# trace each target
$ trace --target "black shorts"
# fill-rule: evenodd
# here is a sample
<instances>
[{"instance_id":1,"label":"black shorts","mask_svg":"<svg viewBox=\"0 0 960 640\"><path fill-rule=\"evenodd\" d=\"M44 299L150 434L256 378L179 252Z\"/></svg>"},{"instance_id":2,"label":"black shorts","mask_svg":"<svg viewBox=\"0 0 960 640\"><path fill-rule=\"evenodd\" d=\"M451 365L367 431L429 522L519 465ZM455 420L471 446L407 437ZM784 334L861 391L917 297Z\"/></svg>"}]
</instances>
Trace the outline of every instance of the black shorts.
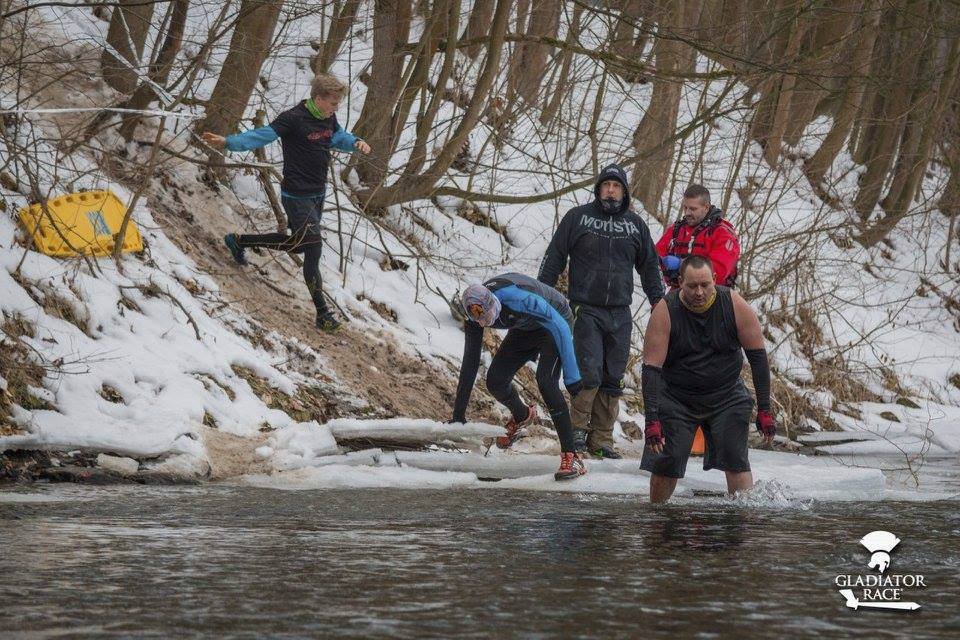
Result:
<instances>
[{"instance_id":1,"label":"black shorts","mask_svg":"<svg viewBox=\"0 0 960 640\"><path fill-rule=\"evenodd\" d=\"M292 197L281 194L281 201L287 220L289 232L293 236L301 236L322 235L322 216L325 194L313 197Z\"/></svg>"},{"instance_id":2,"label":"black shorts","mask_svg":"<svg viewBox=\"0 0 960 640\"><path fill-rule=\"evenodd\" d=\"M703 466L704 470L715 469L733 472L750 472L747 441L753 401L740 382L728 392L714 395L715 400L707 403L691 398L679 399L666 391L662 394L659 414L665 440L663 452L658 454L645 446L640 468L657 475L675 478L683 478L697 426L701 426L704 432L706 447Z\"/></svg>"}]
</instances>

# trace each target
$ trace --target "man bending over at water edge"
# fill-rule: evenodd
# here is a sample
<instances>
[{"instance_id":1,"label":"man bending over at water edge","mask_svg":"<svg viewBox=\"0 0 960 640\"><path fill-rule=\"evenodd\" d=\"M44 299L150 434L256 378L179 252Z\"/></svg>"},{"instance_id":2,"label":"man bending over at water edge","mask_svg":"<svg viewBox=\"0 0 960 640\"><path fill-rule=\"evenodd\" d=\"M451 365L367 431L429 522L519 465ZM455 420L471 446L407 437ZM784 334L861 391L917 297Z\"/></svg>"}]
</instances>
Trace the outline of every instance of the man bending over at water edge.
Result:
<instances>
[{"instance_id":1,"label":"man bending over at water edge","mask_svg":"<svg viewBox=\"0 0 960 640\"><path fill-rule=\"evenodd\" d=\"M466 410L479 367L484 327L509 330L488 368L486 382L488 391L503 405L508 408L512 416L506 427L507 435L497 438L497 446L507 448L521 435L520 430L537 419L536 404L526 405L521 399L512 381L518 370L531 360L538 360L536 375L538 387L556 428L561 444L561 464L555 475L556 480L573 479L585 473L586 469L579 455L575 451L570 414L558 384L562 368L564 383L572 398L582 389L581 376L575 355L571 327L572 315L565 297L553 288L522 274L506 273L479 284L472 285L465 290L461 302L466 315L464 351L453 414L452 422L466 422Z\"/></svg>"}]
</instances>

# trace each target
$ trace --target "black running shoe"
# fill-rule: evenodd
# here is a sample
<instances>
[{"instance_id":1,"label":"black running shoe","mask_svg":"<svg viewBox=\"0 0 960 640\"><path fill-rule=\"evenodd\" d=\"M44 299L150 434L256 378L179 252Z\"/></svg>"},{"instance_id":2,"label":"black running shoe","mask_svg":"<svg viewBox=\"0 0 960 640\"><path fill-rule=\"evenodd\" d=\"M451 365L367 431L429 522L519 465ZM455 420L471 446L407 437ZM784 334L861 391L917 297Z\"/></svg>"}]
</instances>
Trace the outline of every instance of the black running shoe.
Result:
<instances>
[{"instance_id":1,"label":"black running shoe","mask_svg":"<svg viewBox=\"0 0 960 640\"><path fill-rule=\"evenodd\" d=\"M336 318L332 312L329 311L317 312L316 323L316 327L321 330L330 333L338 331L342 325Z\"/></svg>"},{"instance_id":2,"label":"black running shoe","mask_svg":"<svg viewBox=\"0 0 960 640\"><path fill-rule=\"evenodd\" d=\"M623 456L613 448L604 446L594 449L591 453L593 457L601 459L622 459Z\"/></svg>"},{"instance_id":3,"label":"black running shoe","mask_svg":"<svg viewBox=\"0 0 960 640\"><path fill-rule=\"evenodd\" d=\"M231 233L224 236L224 242L237 265L245 266L249 264L245 257L245 249L238 244L237 234Z\"/></svg>"}]
</instances>

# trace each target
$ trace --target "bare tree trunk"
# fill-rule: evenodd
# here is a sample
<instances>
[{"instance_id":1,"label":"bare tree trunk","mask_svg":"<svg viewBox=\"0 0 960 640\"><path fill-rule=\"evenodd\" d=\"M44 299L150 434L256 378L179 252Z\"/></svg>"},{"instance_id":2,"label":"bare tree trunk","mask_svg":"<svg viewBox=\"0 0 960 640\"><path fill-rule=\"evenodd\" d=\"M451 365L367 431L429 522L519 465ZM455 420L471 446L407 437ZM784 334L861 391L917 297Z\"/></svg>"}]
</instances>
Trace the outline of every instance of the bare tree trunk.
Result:
<instances>
[{"instance_id":1,"label":"bare tree trunk","mask_svg":"<svg viewBox=\"0 0 960 640\"><path fill-rule=\"evenodd\" d=\"M420 172L426 160L426 144L445 92L447 83L451 75L456 57L459 27L460 5L454 0L448 2L445 31L448 35L445 42L444 59L432 94L429 102L421 111L416 123L416 138L408 162L403 171L405 176L410 176Z\"/></svg>"},{"instance_id":2,"label":"bare tree trunk","mask_svg":"<svg viewBox=\"0 0 960 640\"><path fill-rule=\"evenodd\" d=\"M818 184L822 182L827 170L830 168L851 132L855 117L860 111L866 90L867 76L871 68L880 15L876 0L864 0L863 23L860 29L860 35L853 49L851 63L847 70L849 75L842 91L838 107L835 113L830 131L814 155L805 162L804 167L805 173L812 184Z\"/></svg>"},{"instance_id":3,"label":"bare tree trunk","mask_svg":"<svg viewBox=\"0 0 960 640\"><path fill-rule=\"evenodd\" d=\"M452 0L434 0L433 6L426 21L415 63L409 78L400 95L399 101L393 115L391 133L392 143L391 154L394 152L403 127L408 117L417 93L424 94L429 78L429 74L436 50L445 29Z\"/></svg>"},{"instance_id":4,"label":"bare tree trunk","mask_svg":"<svg viewBox=\"0 0 960 640\"><path fill-rule=\"evenodd\" d=\"M327 71L337 56L347 36L355 21L360 2L360 0L346 0L336 10L331 22L326 39L321 50L314 59L312 67L315 73L322 73Z\"/></svg>"},{"instance_id":5,"label":"bare tree trunk","mask_svg":"<svg viewBox=\"0 0 960 640\"><path fill-rule=\"evenodd\" d=\"M517 91L527 104L532 105L536 103L538 98L548 55L552 50L551 46L529 42L521 42L517 51L519 62ZM556 38L557 34L562 3L551 0L533 0L528 27L525 32L531 36Z\"/></svg>"},{"instance_id":6,"label":"bare tree trunk","mask_svg":"<svg viewBox=\"0 0 960 640\"><path fill-rule=\"evenodd\" d=\"M886 92L895 80L893 76L893 69L900 59L897 45L900 32L905 28L902 7L895 2L884 2L874 49L872 71L865 80L866 88L860 111L854 121L854 134L851 138L849 148L853 160L859 164L866 164L869 159L875 155L875 151L880 142L879 138Z\"/></svg>"},{"instance_id":7,"label":"bare tree trunk","mask_svg":"<svg viewBox=\"0 0 960 640\"><path fill-rule=\"evenodd\" d=\"M674 151L671 139L677 127L677 118L682 90L682 83L670 78L658 77L654 82L653 93L647 110L634 133L633 145L637 153L644 161L637 164L631 179L631 193L642 202L646 210L661 219L660 202L670 171ZM670 37L658 38L654 46L657 69L671 74L693 68L696 56L695 49ZM658 16L659 32L668 36L677 35L687 25L695 24L700 8L700 0L678 0L663 9L663 13Z\"/></svg>"},{"instance_id":8,"label":"bare tree trunk","mask_svg":"<svg viewBox=\"0 0 960 640\"><path fill-rule=\"evenodd\" d=\"M506 96L505 116L511 123L517 112L516 104L519 97L519 87L521 75L521 54L523 42L515 41L508 45ZM526 32L531 0L515 0L515 20L514 33L521 34Z\"/></svg>"},{"instance_id":9,"label":"bare tree trunk","mask_svg":"<svg viewBox=\"0 0 960 640\"><path fill-rule=\"evenodd\" d=\"M903 182L895 179L885 200L884 208L893 213L902 215L906 213L915 196L919 187L925 170L933 152L937 134L957 84L957 78L960 73L960 40L953 38L950 42L948 52L942 65L938 63L934 68L934 77L939 76L938 86L932 97L932 104L922 125L922 129L915 154L906 156L904 161Z\"/></svg>"},{"instance_id":10,"label":"bare tree trunk","mask_svg":"<svg viewBox=\"0 0 960 640\"><path fill-rule=\"evenodd\" d=\"M165 85L174 61L181 48L189 4L189 0L174 0L170 21L166 36L155 61L150 70L148 77L153 83L161 87ZM141 110L148 106L157 96L153 85L145 82L139 86L125 106L130 109ZM140 120L139 116L135 115L126 116L120 128L120 135L128 142L132 138L136 127Z\"/></svg>"},{"instance_id":11,"label":"bare tree trunk","mask_svg":"<svg viewBox=\"0 0 960 640\"><path fill-rule=\"evenodd\" d=\"M935 140L951 97L957 86L957 77L960 72L960 40L953 38L949 45L948 53L943 64L934 64L932 76L939 77L938 86L931 96L932 100L923 107L918 104L913 112L923 116L923 121L912 121L904 135L905 140L890 189L883 202L885 214L879 221L864 230L857 239L863 246L872 246L886 237L908 212L919 187L934 147ZM951 179L957 174L951 172Z\"/></svg>"},{"instance_id":12,"label":"bare tree trunk","mask_svg":"<svg viewBox=\"0 0 960 640\"><path fill-rule=\"evenodd\" d=\"M282 5L282 0L243 0L240 7L240 17L236 24L231 40L230 47L206 109L206 117L199 126L199 130L225 135L236 130L258 80L261 67L267 55Z\"/></svg>"},{"instance_id":13,"label":"bare tree trunk","mask_svg":"<svg viewBox=\"0 0 960 640\"><path fill-rule=\"evenodd\" d=\"M154 3L146 3L142 0L119 0L112 13L107 35L106 42L124 59L135 67L139 67L154 10ZM136 89L138 82L137 74L105 48L101 57L102 74L106 83L119 92L130 95Z\"/></svg>"},{"instance_id":14,"label":"bare tree trunk","mask_svg":"<svg viewBox=\"0 0 960 640\"><path fill-rule=\"evenodd\" d=\"M650 2L645 0L621 0L611 4L611 8L620 13L619 20L614 28L611 49L617 55L628 60L637 60L641 58L647 42L647 36L644 30L639 28L647 17L644 10L649 8ZM626 82L637 83L645 80L645 75L615 68L611 70L623 78Z\"/></svg>"},{"instance_id":15,"label":"bare tree trunk","mask_svg":"<svg viewBox=\"0 0 960 640\"><path fill-rule=\"evenodd\" d=\"M867 169L860 179L859 190L854 202L854 208L862 221L868 220L879 201L882 189L895 159L895 150L903 135L908 113L908 109L913 93L910 89L919 65L921 53L917 51L918 39L917 31L904 24L907 12L901 10L898 21L903 27L898 30L896 47L897 59L890 82L885 84L884 91L878 104L879 116L875 124L870 127L878 137L866 162Z\"/></svg>"},{"instance_id":16,"label":"bare tree trunk","mask_svg":"<svg viewBox=\"0 0 960 640\"><path fill-rule=\"evenodd\" d=\"M388 165L394 149L394 139L392 125L394 112L403 84L404 57L401 47L407 43L412 15L412 0L375 0L373 52L370 79L366 98L360 115L354 128L354 133L368 142L373 150L364 158L357 158L357 171L364 184L372 187L383 183L388 174Z\"/></svg>"},{"instance_id":17,"label":"bare tree trunk","mask_svg":"<svg viewBox=\"0 0 960 640\"><path fill-rule=\"evenodd\" d=\"M710 40L712 47L706 54L727 68L742 72L746 71L743 59L750 43L749 32L759 22L759 18L753 11L751 0L704 0L702 14L697 28L701 33L714 35Z\"/></svg>"},{"instance_id":18,"label":"bare tree trunk","mask_svg":"<svg viewBox=\"0 0 960 640\"><path fill-rule=\"evenodd\" d=\"M467 40L486 36L490 31L495 4L495 0L475 0L472 7L463 38ZM465 50L465 54L473 60L482 52L484 48L482 44L477 44L469 46Z\"/></svg>"},{"instance_id":19,"label":"bare tree trunk","mask_svg":"<svg viewBox=\"0 0 960 640\"><path fill-rule=\"evenodd\" d=\"M783 139L791 112L792 103L797 77L798 63L800 56L801 46L811 24L810 20L804 16L799 16L791 32L788 43L783 55L783 61L787 66L786 71L781 77L778 90L776 89L775 107L769 130L766 134L758 137L758 141L763 145L765 158L771 166L775 165L779 158Z\"/></svg>"},{"instance_id":20,"label":"bare tree trunk","mask_svg":"<svg viewBox=\"0 0 960 640\"><path fill-rule=\"evenodd\" d=\"M475 85L474 96L460 122L430 167L423 174L402 177L394 185L364 193L367 208L377 208L400 202L427 197L435 188L436 182L448 169L467 140L467 137L476 125L489 99L489 93L498 72L510 10L510 0L498 0L494 14L487 49L487 58Z\"/></svg>"},{"instance_id":21,"label":"bare tree trunk","mask_svg":"<svg viewBox=\"0 0 960 640\"><path fill-rule=\"evenodd\" d=\"M569 89L569 81L570 69L573 59L573 51L567 47L561 53L560 69L552 89L550 101L541 113L540 121L542 125L546 126L555 118L561 104ZM581 31L581 19L583 12L583 7L580 3L574 6L565 43L569 45L575 44L579 39Z\"/></svg>"},{"instance_id":22,"label":"bare tree trunk","mask_svg":"<svg viewBox=\"0 0 960 640\"><path fill-rule=\"evenodd\" d=\"M832 77L842 62L844 67L854 51L851 44L859 39L856 34L861 25L860 14L865 9L863 0L837 0L827 5L818 7L812 17L807 39L802 48L802 59L782 140L789 146L797 146L806 128L816 117L818 108L828 96L839 89L840 83Z\"/></svg>"}]
</instances>

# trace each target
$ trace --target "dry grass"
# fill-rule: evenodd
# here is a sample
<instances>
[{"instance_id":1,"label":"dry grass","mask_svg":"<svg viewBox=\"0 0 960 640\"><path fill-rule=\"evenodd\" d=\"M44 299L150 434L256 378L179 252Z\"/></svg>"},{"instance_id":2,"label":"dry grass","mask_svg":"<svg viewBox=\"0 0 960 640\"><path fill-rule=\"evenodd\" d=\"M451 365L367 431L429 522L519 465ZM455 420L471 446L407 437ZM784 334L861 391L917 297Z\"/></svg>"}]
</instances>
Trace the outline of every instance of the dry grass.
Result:
<instances>
[{"instance_id":1,"label":"dry grass","mask_svg":"<svg viewBox=\"0 0 960 640\"><path fill-rule=\"evenodd\" d=\"M109 384L103 383L99 392L100 396L109 402L117 404L124 404L124 397L119 391Z\"/></svg>"},{"instance_id":2,"label":"dry grass","mask_svg":"<svg viewBox=\"0 0 960 640\"><path fill-rule=\"evenodd\" d=\"M241 378L246 381L255 394L270 408L282 411L296 421L305 422L315 420L321 423L333 418L340 417L339 404L336 398L329 397L321 388L302 385L298 387L296 393L291 396L269 385L267 381L257 376L251 369L233 364L232 369Z\"/></svg>"},{"instance_id":3,"label":"dry grass","mask_svg":"<svg viewBox=\"0 0 960 640\"><path fill-rule=\"evenodd\" d=\"M362 294L357 294L357 301L362 301L366 300L374 310L379 315L386 320L395 323L398 321L398 315L391 307L384 303L377 301L371 299Z\"/></svg>"},{"instance_id":4,"label":"dry grass","mask_svg":"<svg viewBox=\"0 0 960 640\"><path fill-rule=\"evenodd\" d=\"M480 208L466 200L462 200L457 209L457 215L475 225L491 229L503 237L510 244L510 239L507 229L498 223L488 214Z\"/></svg>"},{"instance_id":5,"label":"dry grass","mask_svg":"<svg viewBox=\"0 0 960 640\"><path fill-rule=\"evenodd\" d=\"M0 436L21 433L21 429L12 423L10 419L12 407L16 405L28 410L47 409L52 408L47 401L34 396L29 392L30 387L40 387L46 373L44 367L36 363L30 358L28 348L18 339L23 336L33 336L34 332L32 325L19 316L5 316L2 327L3 339L0 343L0 374L7 383L7 388L0 392Z\"/></svg>"}]
</instances>

